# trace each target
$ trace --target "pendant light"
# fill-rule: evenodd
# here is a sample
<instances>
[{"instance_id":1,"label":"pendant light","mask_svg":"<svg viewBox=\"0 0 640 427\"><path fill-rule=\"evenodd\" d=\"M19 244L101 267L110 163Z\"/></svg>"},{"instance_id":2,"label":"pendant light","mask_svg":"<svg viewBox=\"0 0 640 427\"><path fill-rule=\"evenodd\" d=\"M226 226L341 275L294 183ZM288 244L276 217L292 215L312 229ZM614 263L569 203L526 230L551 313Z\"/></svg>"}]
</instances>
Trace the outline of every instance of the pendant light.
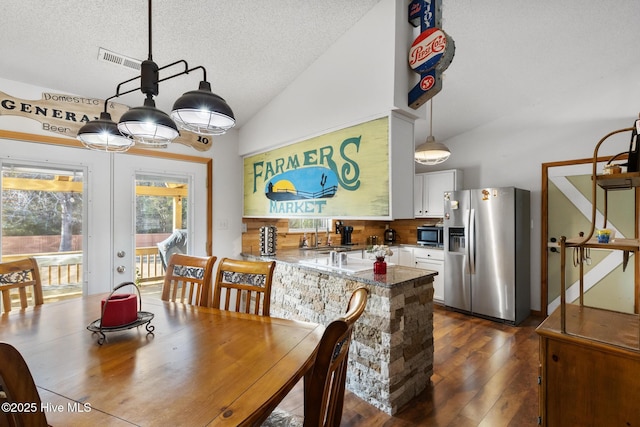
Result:
<instances>
[{"instance_id":1,"label":"pendant light","mask_svg":"<svg viewBox=\"0 0 640 427\"><path fill-rule=\"evenodd\" d=\"M220 135L235 125L235 118L232 110L223 98L211 92L211 85L206 79L206 69L200 65L190 69L185 60L180 60L159 68L152 58L152 0L148 0L148 32L149 48L148 59L142 62L140 76L118 84L116 94L105 101L104 112L100 114L100 119L88 123L79 130L77 137L86 147L104 151L125 151L135 142L158 148L164 148L179 136L178 126L183 129L203 135ZM154 97L159 94L159 83L191 72L202 69L203 77L198 90L187 92L175 102L170 116L155 107ZM107 101L114 98L136 91L138 89L146 95L143 106L132 108L123 114L116 126L107 112ZM180 64L184 64L184 70L161 79L158 72ZM140 87L121 92L121 86L140 78Z\"/></svg>"},{"instance_id":2,"label":"pendant light","mask_svg":"<svg viewBox=\"0 0 640 427\"><path fill-rule=\"evenodd\" d=\"M206 79L206 70L205 73L205 80L200 82L199 89L187 92L174 103L171 115L172 119L183 129L202 135L218 135L223 134L229 129L235 125L235 121L233 113L231 109L223 98L211 92L211 88L210 84Z\"/></svg>"},{"instance_id":3,"label":"pendant light","mask_svg":"<svg viewBox=\"0 0 640 427\"><path fill-rule=\"evenodd\" d=\"M82 143L87 148L98 151L117 152L123 152L128 150L134 143L132 139L122 135L119 131L115 122L111 119L111 115L106 110L106 102L105 105L105 111L101 112L99 120L90 121L79 130L77 137Z\"/></svg>"},{"instance_id":4,"label":"pendant light","mask_svg":"<svg viewBox=\"0 0 640 427\"><path fill-rule=\"evenodd\" d=\"M446 161L450 155L450 151L444 144L437 142L433 136L432 130L433 126L433 98L430 99L430 114L429 135L424 143L420 144L416 149L414 155L415 162L425 165L435 165Z\"/></svg>"}]
</instances>

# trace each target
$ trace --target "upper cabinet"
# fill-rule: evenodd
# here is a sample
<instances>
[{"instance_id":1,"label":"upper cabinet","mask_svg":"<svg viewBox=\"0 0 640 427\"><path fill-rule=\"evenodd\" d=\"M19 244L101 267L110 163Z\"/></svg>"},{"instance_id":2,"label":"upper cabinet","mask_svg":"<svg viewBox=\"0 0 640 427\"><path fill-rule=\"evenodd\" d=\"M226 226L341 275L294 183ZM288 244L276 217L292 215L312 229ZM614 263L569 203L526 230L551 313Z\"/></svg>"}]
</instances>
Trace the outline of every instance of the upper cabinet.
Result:
<instances>
[{"instance_id":1,"label":"upper cabinet","mask_svg":"<svg viewBox=\"0 0 640 427\"><path fill-rule=\"evenodd\" d=\"M435 172L416 174L414 177L414 215L416 218L425 217L434 217L441 218L444 214L444 193L448 191L460 190L462 181L462 171L458 170L445 170Z\"/></svg>"}]
</instances>

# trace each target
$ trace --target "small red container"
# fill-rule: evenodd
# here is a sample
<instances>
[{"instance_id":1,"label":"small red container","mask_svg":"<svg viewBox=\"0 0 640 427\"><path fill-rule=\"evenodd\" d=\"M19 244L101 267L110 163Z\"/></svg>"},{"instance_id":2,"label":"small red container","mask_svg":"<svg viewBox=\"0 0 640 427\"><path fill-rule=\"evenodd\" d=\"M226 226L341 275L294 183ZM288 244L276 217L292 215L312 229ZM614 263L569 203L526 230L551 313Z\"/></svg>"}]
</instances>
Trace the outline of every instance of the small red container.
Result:
<instances>
[{"instance_id":1,"label":"small red container","mask_svg":"<svg viewBox=\"0 0 640 427\"><path fill-rule=\"evenodd\" d=\"M135 322L138 316L137 295L133 294L117 294L109 297L108 302L106 299L102 299L101 304L101 310L103 311L103 315L101 319L101 327L114 327L126 325Z\"/></svg>"},{"instance_id":2,"label":"small red container","mask_svg":"<svg viewBox=\"0 0 640 427\"><path fill-rule=\"evenodd\" d=\"M376 260L373 265L374 274L386 274L387 270L387 265L385 261L384 262L385 257L377 257Z\"/></svg>"}]
</instances>

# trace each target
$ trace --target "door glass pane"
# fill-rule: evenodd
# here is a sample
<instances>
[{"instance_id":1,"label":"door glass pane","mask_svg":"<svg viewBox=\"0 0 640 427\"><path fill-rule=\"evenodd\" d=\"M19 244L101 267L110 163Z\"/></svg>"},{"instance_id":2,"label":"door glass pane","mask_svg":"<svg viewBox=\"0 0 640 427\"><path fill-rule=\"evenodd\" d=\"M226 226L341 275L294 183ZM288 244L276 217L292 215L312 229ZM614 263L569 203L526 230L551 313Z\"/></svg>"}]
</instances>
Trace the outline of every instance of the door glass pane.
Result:
<instances>
[{"instance_id":1,"label":"door glass pane","mask_svg":"<svg viewBox=\"0 0 640 427\"><path fill-rule=\"evenodd\" d=\"M82 169L63 168L55 168L13 163L2 163L2 194L0 206L1 228L1 253L3 262L34 256L38 262L43 288L45 303L62 299L81 295L83 290L82 266L83 262L84 173Z\"/></svg>"},{"instance_id":2,"label":"door glass pane","mask_svg":"<svg viewBox=\"0 0 640 427\"><path fill-rule=\"evenodd\" d=\"M189 183L188 177L171 176L136 173L136 194L135 213L136 235L136 277L145 294L159 295L166 265L172 253L188 253L187 239L188 231L188 205Z\"/></svg>"}]
</instances>

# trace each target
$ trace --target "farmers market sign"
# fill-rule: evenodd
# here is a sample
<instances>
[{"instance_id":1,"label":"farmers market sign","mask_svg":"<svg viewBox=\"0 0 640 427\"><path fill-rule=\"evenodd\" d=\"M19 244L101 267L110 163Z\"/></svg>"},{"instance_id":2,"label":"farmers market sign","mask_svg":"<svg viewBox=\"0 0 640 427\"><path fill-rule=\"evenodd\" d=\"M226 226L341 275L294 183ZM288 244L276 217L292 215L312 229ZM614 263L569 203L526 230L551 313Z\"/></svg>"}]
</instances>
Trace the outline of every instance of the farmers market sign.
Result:
<instances>
[{"instance_id":1,"label":"farmers market sign","mask_svg":"<svg viewBox=\"0 0 640 427\"><path fill-rule=\"evenodd\" d=\"M389 215L389 144L388 117L384 117L293 144L282 148L245 158L244 163L244 217L295 217L344 216L373 217Z\"/></svg>"}]
</instances>

